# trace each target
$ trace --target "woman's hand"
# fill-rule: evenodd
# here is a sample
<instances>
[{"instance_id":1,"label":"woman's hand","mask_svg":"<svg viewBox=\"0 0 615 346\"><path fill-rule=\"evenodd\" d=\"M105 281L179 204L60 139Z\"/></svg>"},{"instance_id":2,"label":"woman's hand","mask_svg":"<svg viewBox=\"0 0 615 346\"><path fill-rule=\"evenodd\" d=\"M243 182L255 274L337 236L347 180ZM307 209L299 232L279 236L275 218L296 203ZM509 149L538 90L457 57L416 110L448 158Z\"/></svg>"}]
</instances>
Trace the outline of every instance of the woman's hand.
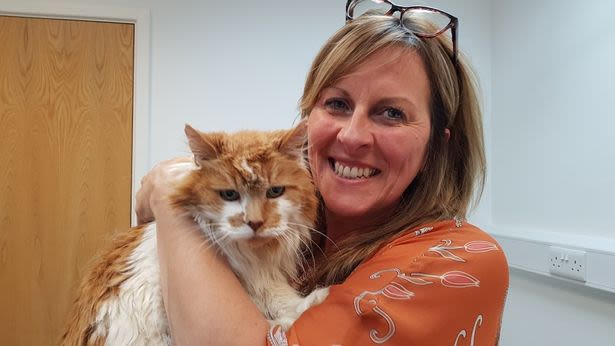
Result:
<instances>
[{"instance_id":1,"label":"woman's hand","mask_svg":"<svg viewBox=\"0 0 615 346\"><path fill-rule=\"evenodd\" d=\"M135 208L138 224L142 224L154 221L155 217L155 209L160 206L160 202L164 202L173 190L173 186L191 170L196 167L190 157L180 157L169 160L163 161L154 166L151 171L142 178L141 182L141 186L136 195L136 201Z\"/></svg>"}]
</instances>

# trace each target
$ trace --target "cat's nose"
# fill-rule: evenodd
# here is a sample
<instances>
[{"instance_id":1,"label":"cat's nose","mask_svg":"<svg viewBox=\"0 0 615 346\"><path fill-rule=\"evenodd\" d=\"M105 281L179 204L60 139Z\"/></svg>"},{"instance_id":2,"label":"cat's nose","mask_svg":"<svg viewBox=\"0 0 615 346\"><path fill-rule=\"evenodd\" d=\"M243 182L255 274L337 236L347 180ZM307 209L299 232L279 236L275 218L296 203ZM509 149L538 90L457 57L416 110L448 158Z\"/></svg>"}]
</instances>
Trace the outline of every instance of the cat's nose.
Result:
<instances>
[{"instance_id":1,"label":"cat's nose","mask_svg":"<svg viewBox=\"0 0 615 346\"><path fill-rule=\"evenodd\" d=\"M250 221L249 220L248 225L252 230L256 232L263 224L265 222L261 221Z\"/></svg>"}]
</instances>

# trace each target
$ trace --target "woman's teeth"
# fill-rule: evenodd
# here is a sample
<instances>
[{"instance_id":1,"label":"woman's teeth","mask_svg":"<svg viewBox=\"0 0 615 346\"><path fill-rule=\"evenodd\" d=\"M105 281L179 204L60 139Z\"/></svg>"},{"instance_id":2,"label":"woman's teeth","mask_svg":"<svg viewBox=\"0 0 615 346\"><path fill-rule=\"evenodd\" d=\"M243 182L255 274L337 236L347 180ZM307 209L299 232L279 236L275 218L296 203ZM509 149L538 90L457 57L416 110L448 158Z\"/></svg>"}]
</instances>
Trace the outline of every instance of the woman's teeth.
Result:
<instances>
[{"instance_id":1,"label":"woman's teeth","mask_svg":"<svg viewBox=\"0 0 615 346\"><path fill-rule=\"evenodd\" d=\"M376 174L377 170L376 169L366 168L351 167L345 166L335 161L334 166L334 170L337 175L344 178L354 179L361 178L367 178L372 176Z\"/></svg>"}]
</instances>

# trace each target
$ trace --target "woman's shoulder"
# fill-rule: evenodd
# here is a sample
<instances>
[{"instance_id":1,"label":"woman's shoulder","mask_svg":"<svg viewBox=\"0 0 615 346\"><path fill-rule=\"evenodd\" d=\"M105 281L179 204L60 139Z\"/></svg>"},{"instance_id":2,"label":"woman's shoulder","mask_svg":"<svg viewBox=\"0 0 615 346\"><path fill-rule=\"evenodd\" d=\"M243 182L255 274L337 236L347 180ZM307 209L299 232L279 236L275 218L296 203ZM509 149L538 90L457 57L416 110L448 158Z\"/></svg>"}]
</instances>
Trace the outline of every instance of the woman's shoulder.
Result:
<instances>
[{"instance_id":1,"label":"woman's shoulder","mask_svg":"<svg viewBox=\"0 0 615 346\"><path fill-rule=\"evenodd\" d=\"M459 219L431 223L410 229L381 248L372 256L360 264L342 284L330 287L330 294L322 308L316 307L313 312L324 311L325 306L332 307L331 311L341 311L347 305L355 308L348 314L363 327L357 328L356 338L366 337L367 331L360 329L369 326L372 341L386 341L390 338L392 344L455 344L471 334L477 345L492 345L497 343L503 309L508 287L508 268L503 251L495 239L477 227Z\"/></svg>"},{"instance_id":2,"label":"woman's shoulder","mask_svg":"<svg viewBox=\"0 0 615 346\"><path fill-rule=\"evenodd\" d=\"M460 256L451 256L452 253L470 253L468 254L486 253L503 254L500 246L494 238L486 232L478 227L463 220L457 219L427 223L417 227L412 228L404 232L399 236L393 239L380 249L375 255L376 256L382 253L393 252L401 250L415 254L430 252L440 255L445 258L454 259L461 262Z\"/></svg>"},{"instance_id":3,"label":"woman's shoulder","mask_svg":"<svg viewBox=\"0 0 615 346\"><path fill-rule=\"evenodd\" d=\"M431 222L409 229L390 241L386 246L391 247L403 244L412 244L416 246L431 242L436 239L447 239L459 241L485 241L493 244L497 244L496 240L486 232L478 227L462 219L454 219Z\"/></svg>"},{"instance_id":4,"label":"woman's shoulder","mask_svg":"<svg viewBox=\"0 0 615 346\"><path fill-rule=\"evenodd\" d=\"M361 264L355 271L372 270L376 268L388 269L392 268L400 272L412 273L417 279L422 274L434 275L440 279L443 284L458 285L480 285L481 280L485 285L498 285L503 288L508 286L508 266L505 255L501 247L493 237L481 229L465 221L455 219L428 223L408 230L382 247L372 256Z\"/></svg>"}]
</instances>

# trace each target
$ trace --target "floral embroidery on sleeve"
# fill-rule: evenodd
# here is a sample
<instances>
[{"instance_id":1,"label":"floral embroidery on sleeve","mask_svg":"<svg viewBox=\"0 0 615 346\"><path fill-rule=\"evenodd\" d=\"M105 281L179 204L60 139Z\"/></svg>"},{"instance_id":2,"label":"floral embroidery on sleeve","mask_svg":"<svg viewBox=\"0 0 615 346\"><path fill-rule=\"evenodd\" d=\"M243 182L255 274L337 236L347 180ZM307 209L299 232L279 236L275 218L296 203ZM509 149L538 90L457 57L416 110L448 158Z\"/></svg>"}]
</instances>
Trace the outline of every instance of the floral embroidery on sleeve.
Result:
<instances>
[{"instance_id":1,"label":"floral embroidery on sleeve","mask_svg":"<svg viewBox=\"0 0 615 346\"><path fill-rule=\"evenodd\" d=\"M482 253L497 250L499 250L496 244L489 242L480 240L468 242L462 246L452 246L452 240L441 240L442 244L431 247L428 251L437 253L443 257L454 261L461 262L466 262L464 259L454 254L453 254L451 250L458 250L462 249L466 252L471 253Z\"/></svg>"},{"instance_id":2,"label":"floral embroidery on sleeve","mask_svg":"<svg viewBox=\"0 0 615 346\"><path fill-rule=\"evenodd\" d=\"M473 276L467 273L460 271L450 271L439 275L434 274L418 273L411 273L412 276L420 276L429 278L440 279L440 283L444 286L452 288L456 288L479 287L481 282Z\"/></svg>"},{"instance_id":3,"label":"floral embroidery on sleeve","mask_svg":"<svg viewBox=\"0 0 615 346\"><path fill-rule=\"evenodd\" d=\"M369 279L375 279L380 278L380 276L384 273L388 272L392 272L396 273L397 277L401 279L416 285L428 285L433 283L431 282L420 278L416 278L411 276L407 276L407 275L396 268L390 268L392 269L387 269L379 271L370 275Z\"/></svg>"},{"instance_id":4,"label":"floral embroidery on sleeve","mask_svg":"<svg viewBox=\"0 0 615 346\"><path fill-rule=\"evenodd\" d=\"M268 343L272 346L288 346L288 341L286 336L282 329L279 325L276 325L271 327L267 334L267 339Z\"/></svg>"},{"instance_id":5,"label":"floral embroidery on sleeve","mask_svg":"<svg viewBox=\"0 0 615 346\"><path fill-rule=\"evenodd\" d=\"M472 331L470 342L470 346L474 346L475 344L475 338L478 327L482 326L483 321L483 317L482 315L478 315L474 323L474 325ZM459 338L461 337L465 339L467 335L467 333L465 329L464 329L460 331L456 337L455 341L454 346L458 346Z\"/></svg>"},{"instance_id":6,"label":"floral embroidery on sleeve","mask_svg":"<svg viewBox=\"0 0 615 346\"><path fill-rule=\"evenodd\" d=\"M447 287L458 288L479 287L479 280L467 273L460 271L450 271L440 275L421 273L412 273L408 275L397 268L392 268L379 271L374 273L369 276L370 279L379 279L384 272L392 272L396 274L396 277L379 290L371 291L364 291L354 299L354 306L356 314L359 316L371 311L382 317L387 326L385 330L371 329L369 333L370 338L374 343L379 344L386 342L395 334L395 322L383 308L378 305L380 296L395 300L410 300L415 294L403 285L404 282L420 286L432 284L433 282L428 280L438 279L443 286Z\"/></svg>"},{"instance_id":7,"label":"floral embroidery on sleeve","mask_svg":"<svg viewBox=\"0 0 615 346\"><path fill-rule=\"evenodd\" d=\"M445 287L461 289L480 287L480 280L469 273L459 270L450 270L443 273L417 272L405 273L397 268L389 268L372 273L368 279L375 280L379 279L387 272L395 275L391 280L383 284L380 289L364 291L354 298L354 311L359 316L372 313L380 316L385 326L376 327L369 330L369 336L372 342L379 344L385 343L395 334L396 328L394 319L383 308L379 303L383 299L396 301L403 300L409 300L416 295L409 287L409 285L424 286L439 284ZM431 247L427 251L436 253L449 260L462 263L467 261L461 257L460 251L475 254L499 250L497 245L488 241L478 240L467 242L463 245L454 245L452 240L442 240L441 244ZM471 344L473 345L476 329L482 325L482 315L479 315L475 323L472 332ZM465 329L459 332L455 341L456 346L460 338L465 338L467 333ZM430 232L426 227L424 232ZM422 229L416 232L424 231Z\"/></svg>"},{"instance_id":8,"label":"floral embroidery on sleeve","mask_svg":"<svg viewBox=\"0 0 615 346\"><path fill-rule=\"evenodd\" d=\"M415 236L419 236L431 231L435 228L433 227L424 227L414 232Z\"/></svg>"}]
</instances>

